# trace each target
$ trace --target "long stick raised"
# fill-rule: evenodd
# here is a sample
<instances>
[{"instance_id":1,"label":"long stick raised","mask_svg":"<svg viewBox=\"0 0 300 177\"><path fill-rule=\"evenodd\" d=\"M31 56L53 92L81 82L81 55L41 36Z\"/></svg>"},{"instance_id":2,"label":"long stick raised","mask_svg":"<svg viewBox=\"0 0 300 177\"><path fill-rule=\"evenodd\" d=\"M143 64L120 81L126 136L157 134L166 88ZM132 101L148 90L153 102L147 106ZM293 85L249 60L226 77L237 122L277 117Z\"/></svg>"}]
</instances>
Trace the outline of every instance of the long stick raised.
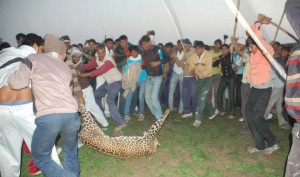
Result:
<instances>
[{"instance_id":1,"label":"long stick raised","mask_svg":"<svg viewBox=\"0 0 300 177\"><path fill-rule=\"evenodd\" d=\"M239 11L238 11L236 7L232 1L233 0L225 0L225 1L227 5L231 10L233 14L237 17L239 22L240 22L243 27L244 28L245 28L248 33L256 43L263 53L267 58L269 61L283 78L286 79L286 74L285 72L280 66L274 59L262 44L257 37L250 27L250 26Z\"/></svg>"}]
</instances>

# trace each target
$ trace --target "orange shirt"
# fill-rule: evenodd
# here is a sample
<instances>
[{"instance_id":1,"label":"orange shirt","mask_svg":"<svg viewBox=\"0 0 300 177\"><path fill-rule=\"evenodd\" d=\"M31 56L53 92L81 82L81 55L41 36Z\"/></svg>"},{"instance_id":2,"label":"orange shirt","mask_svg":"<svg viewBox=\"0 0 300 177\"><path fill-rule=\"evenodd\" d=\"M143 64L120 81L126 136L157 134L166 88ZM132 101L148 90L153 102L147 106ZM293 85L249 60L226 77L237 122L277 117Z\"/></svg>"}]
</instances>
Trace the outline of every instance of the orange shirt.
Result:
<instances>
[{"instance_id":1,"label":"orange shirt","mask_svg":"<svg viewBox=\"0 0 300 177\"><path fill-rule=\"evenodd\" d=\"M247 78L250 82L251 84L256 85L260 85L271 81L271 65L268 60L265 56L261 51L262 50L257 50L256 54L250 53L250 69L248 73ZM273 48L264 40L262 35L261 28L261 23L256 23L252 25L251 26L251 27L253 31L259 40L262 44L273 57L274 52Z\"/></svg>"}]
</instances>

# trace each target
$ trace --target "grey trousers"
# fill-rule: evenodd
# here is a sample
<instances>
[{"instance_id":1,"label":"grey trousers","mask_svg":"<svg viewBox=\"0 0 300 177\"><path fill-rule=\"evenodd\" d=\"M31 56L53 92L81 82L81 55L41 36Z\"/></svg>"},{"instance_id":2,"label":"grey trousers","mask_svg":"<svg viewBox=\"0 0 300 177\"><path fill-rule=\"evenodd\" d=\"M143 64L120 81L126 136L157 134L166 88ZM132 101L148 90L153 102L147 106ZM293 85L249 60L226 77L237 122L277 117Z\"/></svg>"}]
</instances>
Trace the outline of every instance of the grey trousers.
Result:
<instances>
[{"instance_id":1,"label":"grey trousers","mask_svg":"<svg viewBox=\"0 0 300 177\"><path fill-rule=\"evenodd\" d=\"M218 108L217 105L217 95L220 82L221 78L221 75L220 74L216 74L212 76L212 81L211 86L208 92L207 97L207 103L212 105L215 107L213 108Z\"/></svg>"},{"instance_id":2,"label":"grey trousers","mask_svg":"<svg viewBox=\"0 0 300 177\"><path fill-rule=\"evenodd\" d=\"M241 88L241 113L245 124L244 129L246 130L250 130L247 120L246 115L246 106L248 102L248 98L250 94L251 90L250 84L248 84L242 83Z\"/></svg>"},{"instance_id":3,"label":"grey trousers","mask_svg":"<svg viewBox=\"0 0 300 177\"><path fill-rule=\"evenodd\" d=\"M272 91L270 99L265 113L264 117L267 118L271 110L274 105L276 106L276 113L278 118L279 126L281 126L285 124L287 124L289 123L285 121L283 114L283 96L284 88L272 88Z\"/></svg>"}]
</instances>

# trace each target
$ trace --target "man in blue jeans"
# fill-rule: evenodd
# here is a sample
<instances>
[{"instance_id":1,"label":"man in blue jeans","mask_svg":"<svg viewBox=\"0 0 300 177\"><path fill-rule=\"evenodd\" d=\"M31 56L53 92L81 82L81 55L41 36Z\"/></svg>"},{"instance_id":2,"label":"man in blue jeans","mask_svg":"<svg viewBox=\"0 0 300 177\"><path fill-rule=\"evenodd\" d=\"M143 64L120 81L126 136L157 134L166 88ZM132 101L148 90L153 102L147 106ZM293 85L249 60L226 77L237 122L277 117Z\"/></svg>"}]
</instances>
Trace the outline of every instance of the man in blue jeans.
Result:
<instances>
[{"instance_id":1,"label":"man in blue jeans","mask_svg":"<svg viewBox=\"0 0 300 177\"><path fill-rule=\"evenodd\" d=\"M77 132L80 127L80 119L78 113L77 114L78 107L77 103L72 94L71 84L73 78L72 73L68 66L64 61L66 54L66 45L56 37L52 35L45 35L45 54L41 54L31 55L22 61L18 70L13 73L8 80L8 84L12 89L19 90L28 87L31 79L36 111L36 121L35 119L36 128L33 134L31 147L32 153L32 158L36 166L40 169L42 173L49 177L78 177L80 170L77 151ZM62 167L51 158L51 152L58 134L60 134L62 139L64 156L64 167Z\"/></svg>"},{"instance_id":2,"label":"man in blue jeans","mask_svg":"<svg viewBox=\"0 0 300 177\"><path fill-rule=\"evenodd\" d=\"M168 59L164 59L160 60L160 59L157 47L151 45L150 39L148 36L144 36L140 39L140 43L142 47L142 53L143 67L145 68L148 75L145 85L145 100L151 112L155 117L158 121L160 119L162 115L162 111L159 99L159 93L162 81L162 75L163 73L162 68L162 64L168 63Z\"/></svg>"}]
</instances>

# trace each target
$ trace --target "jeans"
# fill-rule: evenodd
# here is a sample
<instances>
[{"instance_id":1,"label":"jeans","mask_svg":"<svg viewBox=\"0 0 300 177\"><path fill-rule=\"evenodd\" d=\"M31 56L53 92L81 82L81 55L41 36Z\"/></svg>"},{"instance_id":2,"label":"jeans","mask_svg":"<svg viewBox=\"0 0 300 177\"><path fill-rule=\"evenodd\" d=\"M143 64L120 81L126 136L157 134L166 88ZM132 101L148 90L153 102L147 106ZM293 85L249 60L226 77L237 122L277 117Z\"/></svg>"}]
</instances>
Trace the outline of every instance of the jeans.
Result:
<instances>
[{"instance_id":1,"label":"jeans","mask_svg":"<svg viewBox=\"0 0 300 177\"><path fill-rule=\"evenodd\" d=\"M212 76L212 83L207 96L208 104L214 105L215 108L218 108L217 103L217 95L220 82L221 76L220 74L216 74Z\"/></svg>"},{"instance_id":2,"label":"jeans","mask_svg":"<svg viewBox=\"0 0 300 177\"><path fill-rule=\"evenodd\" d=\"M174 109L173 104L174 106L174 93L176 89L178 83L179 83L180 93L180 100L179 109L179 113L182 113L183 111L182 94L182 88L183 76L173 71L170 82L169 87L169 109L172 110Z\"/></svg>"},{"instance_id":3,"label":"jeans","mask_svg":"<svg viewBox=\"0 0 300 177\"><path fill-rule=\"evenodd\" d=\"M235 107L241 107L241 89L242 81L241 83L242 79L243 74L242 76L242 74L239 74L235 76Z\"/></svg>"},{"instance_id":4,"label":"jeans","mask_svg":"<svg viewBox=\"0 0 300 177\"><path fill-rule=\"evenodd\" d=\"M146 78L145 89L145 99L149 109L150 109L151 112L155 117L158 121L160 119L162 115L162 111L159 98L159 94L162 81L162 76L149 76Z\"/></svg>"},{"instance_id":5,"label":"jeans","mask_svg":"<svg viewBox=\"0 0 300 177\"><path fill-rule=\"evenodd\" d=\"M271 88L264 89L260 89L252 88L250 93L248 102L246 106L246 117L255 142L256 146L257 149L262 150L266 148L265 141L267 142L267 147L270 147L276 144L276 139L270 129L267 121L264 117L264 114L268 104L270 98L271 92Z\"/></svg>"},{"instance_id":6,"label":"jeans","mask_svg":"<svg viewBox=\"0 0 300 177\"><path fill-rule=\"evenodd\" d=\"M227 78L222 77L220 83L217 96L218 100L218 109L220 112L224 112L223 99L223 95L225 90L228 85L229 87L229 95L230 111L230 115L235 115L234 98L234 86L235 82L234 78L227 79Z\"/></svg>"},{"instance_id":7,"label":"jeans","mask_svg":"<svg viewBox=\"0 0 300 177\"><path fill-rule=\"evenodd\" d=\"M136 90L133 92L130 90L128 94L126 99L125 100L124 115L125 116L129 116L132 102L134 94L135 94L135 92L139 91L137 90L139 88L136 88ZM122 96L121 94L120 96Z\"/></svg>"},{"instance_id":8,"label":"jeans","mask_svg":"<svg viewBox=\"0 0 300 177\"><path fill-rule=\"evenodd\" d=\"M34 121L37 127L34 132L32 139L31 150L32 148L32 158L35 164L42 172L44 174L49 177L75 177L79 176L80 169L79 164L78 158L77 139L77 132L80 127L80 119L78 113L66 113L50 114L41 116ZM63 145L64 163L64 168L58 165L51 157L51 152L53 147L55 143L55 139L60 133Z\"/></svg>"},{"instance_id":9,"label":"jeans","mask_svg":"<svg viewBox=\"0 0 300 177\"><path fill-rule=\"evenodd\" d=\"M208 103L207 100L207 95L210 88L211 87L212 79L210 76L209 78L208 78L197 80L196 91L196 95L198 99L198 101L197 106L195 112L196 110L195 120L202 120L204 111L205 108Z\"/></svg>"},{"instance_id":10,"label":"jeans","mask_svg":"<svg viewBox=\"0 0 300 177\"><path fill-rule=\"evenodd\" d=\"M183 113L186 114L192 113L196 108L197 104L196 89L196 79L193 77L184 77L183 80L182 89L182 93L183 109Z\"/></svg>"},{"instance_id":11,"label":"jeans","mask_svg":"<svg viewBox=\"0 0 300 177\"><path fill-rule=\"evenodd\" d=\"M139 114L140 114L144 115L145 99L145 91L146 79L145 79L141 81L139 85L139 96L138 94L139 98L138 102L139 104Z\"/></svg>"},{"instance_id":12,"label":"jeans","mask_svg":"<svg viewBox=\"0 0 300 177\"><path fill-rule=\"evenodd\" d=\"M126 100L123 95L125 91L122 87L120 90L119 99L118 106L118 110L122 117L123 116L124 118L125 112L124 114L125 108L125 104Z\"/></svg>"},{"instance_id":13,"label":"jeans","mask_svg":"<svg viewBox=\"0 0 300 177\"><path fill-rule=\"evenodd\" d=\"M95 100L99 107L103 110L102 105L102 98L104 98L107 94L107 102L110 112L112 119L116 122L118 126L123 124L124 123L124 119L119 112L117 108L117 106L115 102L115 98L116 98L121 88L121 81L116 81L110 84L105 83L102 85L94 92Z\"/></svg>"}]
</instances>

